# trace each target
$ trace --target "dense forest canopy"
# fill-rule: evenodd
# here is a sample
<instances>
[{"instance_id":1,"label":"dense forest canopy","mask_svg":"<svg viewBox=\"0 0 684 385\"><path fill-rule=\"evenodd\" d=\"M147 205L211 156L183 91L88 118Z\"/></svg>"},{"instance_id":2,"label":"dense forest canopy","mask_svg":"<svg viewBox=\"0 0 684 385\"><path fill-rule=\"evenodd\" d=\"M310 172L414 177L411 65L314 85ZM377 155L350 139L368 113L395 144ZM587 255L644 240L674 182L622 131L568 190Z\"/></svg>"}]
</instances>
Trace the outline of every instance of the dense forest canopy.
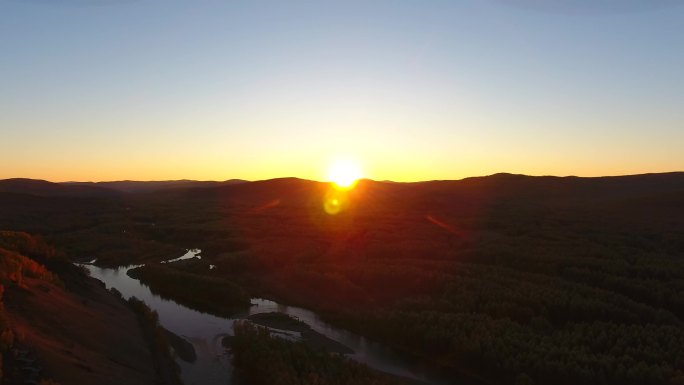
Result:
<instances>
[{"instance_id":1,"label":"dense forest canopy","mask_svg":"<svg viewBox=\"0 0 684 385\"><path fill-rule=\"evenodd\" d=\"M684 173L607 178L573 178L531 177L504 174L463 180L402 184L363 181L348 193L346 210L331 216L322 209L329 185L297 179L287 179L99 197L50 196L4 193L0 205L0 228L25 230L44 235L61 253L77 260L96 260L102 267L157 261L180 255L188 248L201 248L203 258L170 265L153 265L137 273L156 290L173 297L174 287L184 277L211 285L219 281L236 302L249 295L270 297L318 310L330 321L442 367L491 383L586 384L684 384Z\"/></svg>"}]
</instances>

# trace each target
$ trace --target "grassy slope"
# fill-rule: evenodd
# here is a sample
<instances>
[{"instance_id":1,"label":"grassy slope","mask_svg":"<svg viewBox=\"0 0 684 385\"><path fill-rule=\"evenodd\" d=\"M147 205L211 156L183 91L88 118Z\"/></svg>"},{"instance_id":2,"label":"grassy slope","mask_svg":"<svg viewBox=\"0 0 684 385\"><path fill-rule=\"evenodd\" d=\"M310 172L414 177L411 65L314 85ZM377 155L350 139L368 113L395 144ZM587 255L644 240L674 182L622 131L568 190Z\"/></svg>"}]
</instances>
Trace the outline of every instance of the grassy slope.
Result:
<instances>
[{"instance_id":1,"label":"grassy slope","mask_svg":"<svg viewBox=\"0 0 684 385\"><path fill-rule=\"evenodd\" d=\"M155 375L149 350L140 330L135 314L103 288L91 282L92 291L86 295L74 295L52 284L33 279L26 279L26 289L15 289L6 294L6 308L17 335L22 336L25 344L34 348L49 375L64 384L88 383L107 384L149 384L154 382Z\"/></svg>"},{"instance_id":2,"label":"grassy slope","mask_svg":"<svg viewBox=\"0 0 684 385\"><path fill-rule=\"evenodd\" d=\"M97 281L86 276L73 267L58 278L45 270L42 266L15 252L0 248L0 255L2 259L0 279L5 289L3 297L4 313L18 343L33 350L45 377L51 378L62 384L151 384L158 381L149 345L142 333L137 315L121 300L108 291ZM30 254L49 249L39 240L23 233L2 232L0 243L6 247L14 247ZM67 281L68 290L61 281ZM40 253L47 256L51 253Z\"/></svg>"}]
</instances>

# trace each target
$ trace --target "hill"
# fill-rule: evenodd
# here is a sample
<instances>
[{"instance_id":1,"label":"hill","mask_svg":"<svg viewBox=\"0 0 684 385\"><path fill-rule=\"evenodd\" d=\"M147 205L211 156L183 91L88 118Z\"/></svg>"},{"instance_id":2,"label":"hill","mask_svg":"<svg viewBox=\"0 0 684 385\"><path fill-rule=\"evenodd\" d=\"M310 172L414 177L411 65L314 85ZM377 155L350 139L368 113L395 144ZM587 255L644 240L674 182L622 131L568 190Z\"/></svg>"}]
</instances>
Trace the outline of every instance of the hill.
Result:
<instances>
[{"instance_id":1,"label":"hill","mask_svg":"<svg viewBox=\"0 0 684 385\"><path fill-rule=\"evenodd\" d=\"M28 234L2 231L0 235L0 332L2 336L0 359L3 363L0 378L5 383L28 383L32 380L50 379L63 384L86 383L109 384L154 384L160 379L165 383L173 384L174 368L166 362L161 374L155 370L153 351L141 329L138 317L125 303L77 268L66 262L49 246ZM53 267L50 271L38 261Z\"/></svg>"},{"instance_id":2,"label":"hill","mask_svg":"<svg viewBox=\"0 0 684 385\"><path fill-rule=\"evenodd\" d=\"M183 180L155 181L132 181L128 180L124 181L92 182L67 182L61 183L62 185L75 186L100 187L127 193L140 193L151 192L168 189L192 188L203 187L213 187L245 183L246 181L238 179L231 179L224 181L205 181Z\"/></svg>"},{"instance_id":3,"label":"hill","mask_svg":"<svg viewBox=\"0 0 684 385\"><path fill-rule=\"evenodd\" d=\"M107 188L85 185L67 185L40 180L21 178L8 179L0 180L0 192L27 194L41 196L62 196L85 197L112 197L118 195L115 191Z\"/></svg>"}]
</instances>

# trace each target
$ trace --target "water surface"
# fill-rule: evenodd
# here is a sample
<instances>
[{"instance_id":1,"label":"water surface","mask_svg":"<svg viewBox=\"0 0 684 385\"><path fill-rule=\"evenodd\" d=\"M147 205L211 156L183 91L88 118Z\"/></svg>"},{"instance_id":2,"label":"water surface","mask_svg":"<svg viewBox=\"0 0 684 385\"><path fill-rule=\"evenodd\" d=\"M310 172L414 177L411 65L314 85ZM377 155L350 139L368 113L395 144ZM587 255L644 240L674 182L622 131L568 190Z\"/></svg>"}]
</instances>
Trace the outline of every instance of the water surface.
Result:
<instances>
[{"instance_id":1,"label":"water surface","mask_svg":"<svg viewBox=\"0 0 684 385\"><path fill-rule=\"evenodd\" d=\"M296 317L316 331L351 348L355 352L347 357L384 372L417 380L430 384L440 385L452 383L445 378L432 370L417 366L407 359L380 344L370 341L364 337L333 326L323 320L313 311L260 298L252 298L253 305L248 311L233 318L225 318L199 312L153 294L148 287L127 275L127 271L140 265L129 266L111 269L98 267L87 263L84 267L89 271L91 276L104 282L107 288L115 288L120 291L124 298L137 297L158 313L160 324L165 328L189 341L196 349L197 361L190 363L176 359L181 369L181 376L185 385L224 385L237 383L232 375L233 369L229 357L221 343L224 336L233 334L233 322L253 314L272 312L278 312ZM190 250L184 256L167 262L197 258L200 250Z\"/></svg>"}]
</instances>

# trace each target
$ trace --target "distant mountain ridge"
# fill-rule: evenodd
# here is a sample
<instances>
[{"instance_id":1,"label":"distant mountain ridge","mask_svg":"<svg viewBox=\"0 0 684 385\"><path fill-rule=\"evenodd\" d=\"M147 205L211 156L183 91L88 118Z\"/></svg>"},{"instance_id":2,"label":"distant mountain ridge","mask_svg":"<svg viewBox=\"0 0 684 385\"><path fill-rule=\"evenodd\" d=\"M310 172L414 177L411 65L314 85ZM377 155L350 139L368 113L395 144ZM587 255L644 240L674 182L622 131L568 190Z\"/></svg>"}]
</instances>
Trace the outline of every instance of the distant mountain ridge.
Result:
<instances>
[{"instance_id":1,"label":"distant mountain ridge","mask_svg":"<svg viewBox=\"0 0 684 385\"><path fill-rule=\"evenodd\" d=\"M157 181L132 181L128 180L120 181L94 182L61 182L57 183L44 180L23 178L0 179L0 192L8 193L25 194L40 196L99 197L114 197L126 193L137 193L152 192L160 190L209 187L214 187L245 183L245 180L233 179L222 181L205 181L183 180Z\"/></svg>"},{"instance_id":2,"label":"distant mountain ridge","mask_svg":"<svg viewBox=\"0 0 684 385\"><path fill-rule=\"evenodd\" d=\"M378 194L389 193L411 199L422 197L439 197L445 194L462 198L484 194L490 197L500 196L533 198L544 197L571 198L613 196L656 193L669 191L674 192L684 191L684 172L668 172L620 176L586 177L529 176L516 174L500 173L487 176L471 177L458 180L439 180L401 183L389 181L360 180L358 186L363 189L369 189ZM0 180L0 193L28 194L37 196L92 197L114 197L127 194L146 193L160 193L181 194L188 196L213 196L218 195L247 196L255 198L273 195L296 195L321 188L327 183L297 178L279 178L256 181L233 179L222 181L205 181L185 180L151 181L67 182L56 183L40 180L20 178Z\"/></svg>"},{"instance_id":3,"label":"distant mountain ridge","mask_svg":"<svg viewBox=\"0 0 684 385\"><path fill-rule=\"evenodd\" d=\"M75 185L56 183L41 180L22 178L14 178L10 179L0 180L0 192L22 194L26 194L40 196L60 196L83 197L111 197L119 195L117 191L107 188L101 187L94 185Z\"/></svg>"},{"instance_id":4,"label":"distant mountain ridge","mask_svg":"<svg viewBox=\"0 0 684 385\"><path fill-rule=\"evenodd\" d=\"M237 184L248 182L246 180L236 179L232 179L224 181L201 181L182 179L184 180L150 181L136 181L130 180L98 182L64 182L59 184L75 186L91 186L102 187L122 192L129 193L150 192L160 190L176 188L189 188L214 187Z\"/></svg>"}]
</instances>

